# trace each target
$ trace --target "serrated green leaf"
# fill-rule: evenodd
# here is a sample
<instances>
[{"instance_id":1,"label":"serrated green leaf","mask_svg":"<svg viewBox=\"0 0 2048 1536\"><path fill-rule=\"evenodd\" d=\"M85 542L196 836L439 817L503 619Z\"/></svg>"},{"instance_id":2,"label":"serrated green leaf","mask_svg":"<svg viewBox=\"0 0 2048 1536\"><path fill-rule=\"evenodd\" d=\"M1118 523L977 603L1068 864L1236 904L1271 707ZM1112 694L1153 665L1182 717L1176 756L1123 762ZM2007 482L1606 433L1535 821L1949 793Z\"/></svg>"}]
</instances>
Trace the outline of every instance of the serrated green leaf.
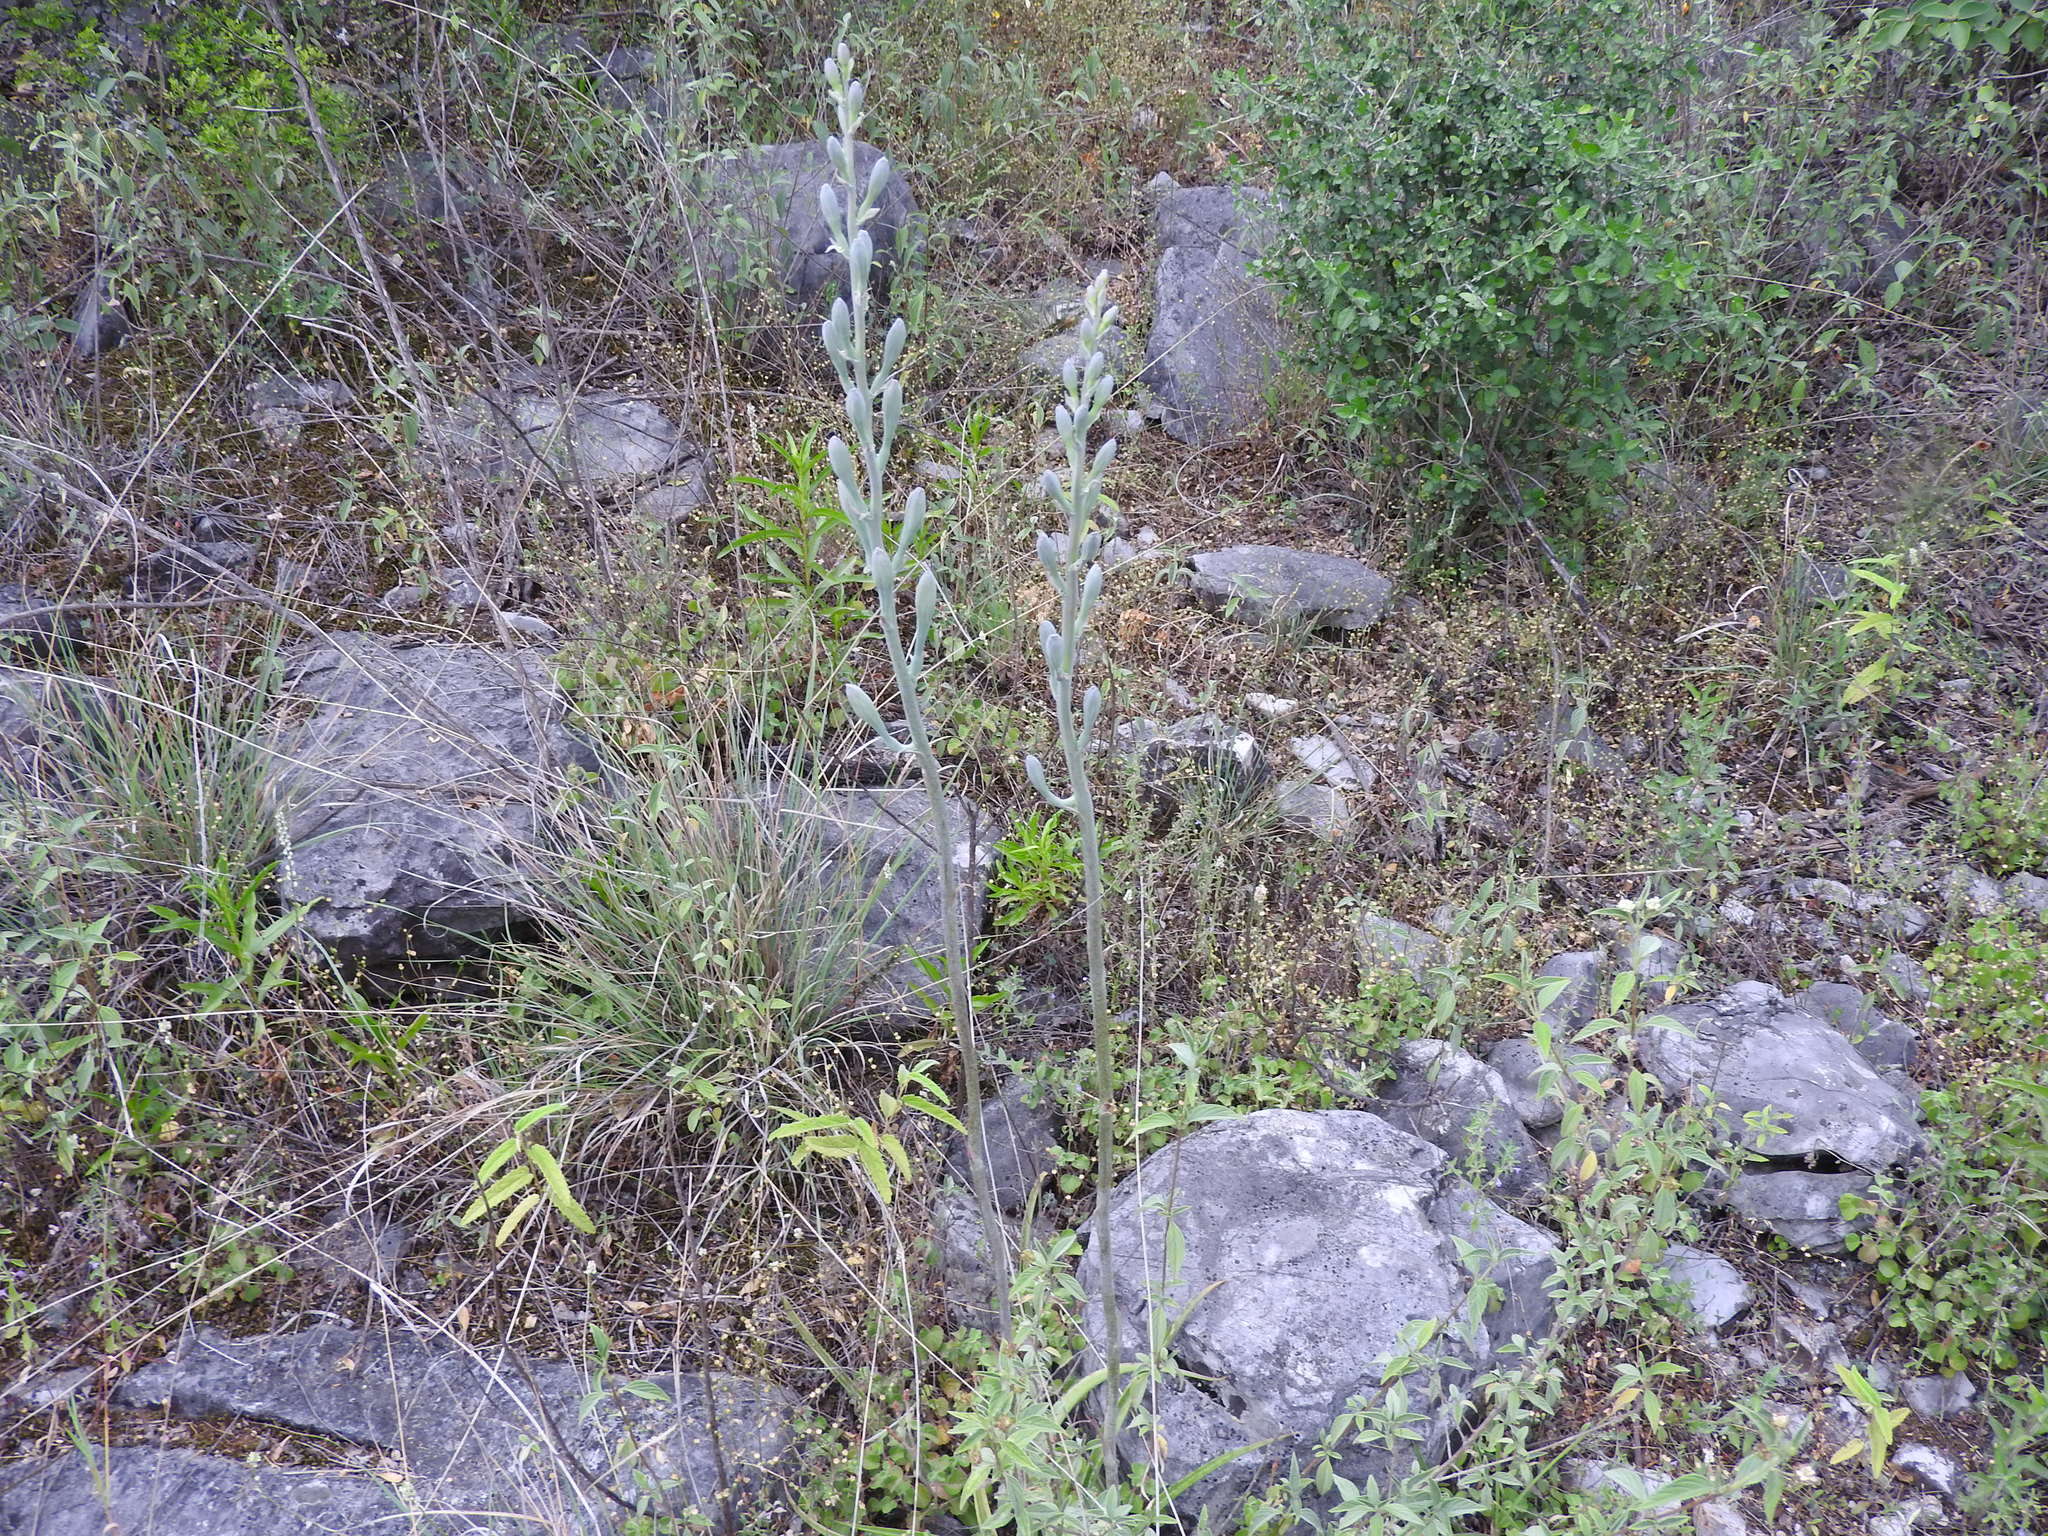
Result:
<instances>
[{"instance_id":1,"label":"serrated green leaf","mask_svg":"<svg viewBox=\"0 0 2048 1536\"><path fill-rule=\"evenodd\" d=\"M539 1107L528 1111L515 1122L514 1129L515 1135L522 1135L542 1120L568 1107L567 1102L563 1101Z\"/></svg>"},{"instance_id":2,"label":"serrated green leaf","mask_svg":"<svg viewBox=\"0 0 2048 1536\"><path fill-rule=\"evenodd\" d=\"M477 1173L478 1184L488 1185L490 1181L520 1150L519 1142L513 1138L508 1138L499 1143L485 1159Z\"/></svg>"},{"instance_id":3,"label":"serrated green leaf","mask_svg":"<svg viewBox=\"0 0 2048 1536\"><path fill-rule=\"evenodd\" d=\"M562 1169L551 1151L543 1145L535 1144L527 1148L528 1161L539 1171L551 1203L570 1224L587 1235L595 1235L595 1224L571 1192Z\"/></svg>"}]
</instances>

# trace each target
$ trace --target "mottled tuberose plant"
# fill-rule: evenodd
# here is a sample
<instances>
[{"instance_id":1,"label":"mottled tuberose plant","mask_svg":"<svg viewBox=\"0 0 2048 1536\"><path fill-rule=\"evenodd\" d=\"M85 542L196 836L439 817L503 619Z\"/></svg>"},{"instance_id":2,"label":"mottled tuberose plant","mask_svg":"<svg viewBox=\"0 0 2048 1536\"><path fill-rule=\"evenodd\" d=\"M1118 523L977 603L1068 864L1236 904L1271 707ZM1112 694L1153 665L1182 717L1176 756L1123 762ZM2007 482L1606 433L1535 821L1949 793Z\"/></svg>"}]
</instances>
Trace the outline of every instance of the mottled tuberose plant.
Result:
<instances>
[{"instance_id":1,"label":"mottled tuberose plant","mask_svg":"<svg viewBox=\"0 0 2048 1536\"><path fill-rule=\"evenodd\" d=\"M1093 1039L1097 1135L1096 1198L1094 1248L1103 1290L1104 1357L1110 1373L1102 1431L1102 1459L1107 1484L1115 1484L1120 1360L1119 1317L1112 1293L1110 1204L1114 1149L1113 1082L1104 923L1102 846L1087 768L1087 754L1103 701L1099 687L1091 683L1076 702L1075 684L1088 622L1102 588L1101 548L1109 530L1099 521L1103 483L1118 446L1112 437L1091 454L1087 439L1115 389L1103 343L1116 321L1116 310L1105 303L1108 274L1103 272L1087 290L1077 353L1064 367L1065 400L1056 407L1055 424L1067 456L1067 475L1046 470L1043 487L1053 506L1067 515L1066 538L1041 532L1036 551L1058 597L1058 618L1041 621L1040 639L1069 790L1056 794L1037 755L1026 758L1027 775L1050 806L1073 815L1081 852Z\"/></svg>"},{"instance_id":2,"label":"mottled tuberose plant","mask_svg":"<svg viewBox=\"0 0 2048 1536\"><path fill-rule=\"evenodd\" d=\"M940 878L949 1001L961 1060L969 1173L987 1250L999 1331L1010 1333L1010 1263L989 1174L961 876L954 860L952 810L925 716L923 684L940 593L936 573L915 553L928 506L921 487L906 494L900 517L891 517L886 472L902 421L903 391L897 372L907 340L907 327L900 315L887 326L878 363L869 356L875 249L868 229L893 169L883 156L862 179L856 161L857 134L863 119L864 87L852 74L851 51L842 43L823 70L838 129L824 140L829 160L846 193L828 181L820 190L821 208L833 249L847 264L848 293L834 301L821 333L843 394L855 443L835 435L827 447L839 502L860 543L904 720L902 740L859 684L848 684L849 708L882 744L915 758L927 793L930 834ZM917 566L910 639L905 643L900 612L900 583Z\"/></svg>"}]
</instances>

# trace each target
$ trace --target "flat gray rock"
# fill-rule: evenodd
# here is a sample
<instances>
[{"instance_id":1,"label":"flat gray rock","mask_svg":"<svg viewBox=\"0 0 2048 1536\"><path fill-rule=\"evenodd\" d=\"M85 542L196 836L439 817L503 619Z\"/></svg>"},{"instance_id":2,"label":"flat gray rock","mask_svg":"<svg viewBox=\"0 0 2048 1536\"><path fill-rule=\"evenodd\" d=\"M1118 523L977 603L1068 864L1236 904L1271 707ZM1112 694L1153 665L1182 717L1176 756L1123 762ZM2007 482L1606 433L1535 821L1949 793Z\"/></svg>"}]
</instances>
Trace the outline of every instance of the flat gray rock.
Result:
<instances>
[{"instance_id":1,"label":"flat gray rock","mask_svg":"<svg viewBox=\"0 0 2048 1536\"><path fill-rule=\"evenodd\" d=\"M1152 1155L1119 1188L1112 1203L1113 1293L1126 1350L1156 1327L1176 1362L1195 1377L1163 1376L1156 1386L1156 1441L1139 1426L1126 1431L1124 1454L1139 1463L1161 1454L1165 1477L1181 1478L1220 1455L1261 1447L1197 1481L1179 1507L1190 1524L1201 1514L1223 1529L1264 1468L1307 1451L1353 1397L1379 1398L1381 1372L1411 1325L1429 1321L1441 1327L1435 1349L1467 1367L1488 1361L1516 1334L1540 1337L1552 1320L1545 1284L1556 1254L1550 1237L1513 1219L1452 1175L1442 1152L1365 1112L1269 1110L1205 1127ZM1417 1444L1349 1442L1336 1457L1337 1474L1360 1482L1444 1454L1457 1416L1457 1368L1439 1374L1421 1369L1404 1378L1423 1436ZM1505 1301L1474 1331L1460 1321L1475 1275L1462 1266L1455 1238L1477 1244L1470 1263L1505 1289ZM1091 1298L1084 1326L1099 1350L1103 1340L1097 1252L1090 1248L1079 1275ZM1169 1212L1185 1258L1168 1261Z\"/></svg>"},{"instance_id":2,"label":"flat gray rock","mask_svg":"<svg viewBox=\"0 0 2048 1536\"><path fill-rule=\"evenodd\" d=\"M565 726L566 706L539 655L440 642L405 644L370 635L344 634L292 661L286 697L312 707L304 719L279 729L265 792L283 830L277 893L286 903L312 903L301 928L349 967L454 959L473 952L476 937L500 933L526 910L525 878L545 861L546 810L568 771L600 772L594 752Z\"/></svg>"},{"instance_id":3,"label":"flat gray rock","mask_svg":"<svg viewBox=\"0 0 2048 1536\"><path fill-rule=\"evenodd\" d=\"M1156 204L1155 223L1161 253L1154 279L1154 316L1141 379L1161 404L1163 429L1182 443L1203 444L1243 435L1267 419L1270 393L1291 344L1280 314L1278 289L1252 269L1277 232L1277 222L1266 199L1256 192L1220 187L1164 189Z\"/></svg>"},{"instance_id":4,"label":"flat gray rock","mask_svg":"<svg viewBox=\"0 0 2048 1536\"><path fill-rule=\"evenodd\" d=\"M1566 1101L1561 1095L1543 1093L1540 1076L1545 1062L1532 1040L1524 1036L1494 1042L1484 1059L1500 1080L1508 1101L1525 1127L1533 1131L1547 1130L1560 1124Z\"/></svg>"},{"instance_id":5,"label":"flat gray rock","mask_svg":"<svg viewBox=\"0 0 2048 1536\"><path fill-rule=\"evenodd\" d=\"M608 392L567 395L519 390L478 393L448 412L430 414L422 424L427 444L444 452L461 477L492 484L518 483L531 475L570 492L587 493L656 476L695 453L675 423L650 401Z\"/></svg>"},{"instance_id":6,"label":"flat gray rock","mask_svg":"<svg viewBox=\"0 0 2048 1536\"><path fill-rule=\"evenodd\" d=\"M1725 1206L1752 1224L1783 1238L1790 1246L1821 1255L1845 1252L1849 1238L1869 1229L1873 1222L1866 1216L1848 1219L1841 1214L1841 1200L1846 1196L1875 1200L1876 1190L1873 1181L1863 1174L1827 1174L1794 1169L1742 1172L1722 1197Z\"/></svg>"},{"instance_id":7,"label":"flat gray rock","mask_svg":"<svg viewBox=\"0 0 2048 1536\"><path fill-rule=\"evenodd\" d=\"M707 464L699 458L668 469L664 482L639 495L634 504L636 514L653 523L668 525L681 522L709 502L711 495L710 474Z\"/></svg>"},{"instance_id":8,"label":"flat gray rock","mask_svg":"<svg viewBox=\"0 0 2048 1536\"><path fill-rule=\"evenodd\" d=\"M454 1536L479 1529L469 1519L425 1517L394 1485L368 1474L288 1470L248 1464L230 1457L147 1447L114 1447L95 1450L92 1464L73 1453L45 1462L0 1463L0 1528L19 1536L289 1536L364 1536L387 1531L396 1536Z\"/></svg>"},{"instance_id":9,"label":"flat gray rock","mask_svg":"<svg viewBox=\"0 0 2048 1536\"><path fill-rule=\"evenodd\" d=\"M2002 895L2005 903L2036 922L2048 922L2048 881L2033 873L2021 872L2009 877L2004 885Z\"/></svg>"},{"instance_id":10,"label":"flat gray rock","mask_svg":"<svg viewBox=\"0 0 2048 1536\"><path fill-rule=\"evenodd\" d=\"M1260 626L1298 626L1313 629L1358 630L1376 623L1389 609L1393 584L1360 561L1348 557L1275 546L1244 545L1192 556L1192 589L1206 604Z\"/></svg>"},{"instance_id":11,"label":"flat gray rock","mask_svg":"<svg viewBox=\"0 0 2048 1536\"><path fill-rule=\"evenodd\" d=\"M1838 1029L1790 1004L1774 987L1746 981L1728 989L1711 1002L1674 1008L1642 1030L1638 1043L1644 1063L1666 1090L1710 1106L1726 1140L1776 1161L1829 1156L1858 1168L1876 1171L1912 1163L1924 1153L1925 1143L1909 1099L1870 1067ZM1757 1122L1767 1111L1783 1129L1766 1134Z\"/></svg>"},{"instance_id":12,"label":"flat gray rock","mask_svg":"<svg viewBox=\"0 0 2048 1536\"><path fill-rule=\"evenodd\" d=\"M1946 1375L1909 1378L1899 1386L1899 1395L1915 1414L1925 1419L1936 1420L1954 1417L1970 1412L1978 1396L1978 1387L1967 1374L1951 1373Z\"/></svg>"},{"instance_id":13,"label":"flat gray rock","mask_svg":"<svg viewBox=\"0 0 2048 1536\"><path fill-rule=\"evenodd\" d=\"M1733 1264L1706 1251L1681 1244L1668 1245L1659 1266L1684 1297L1695 1320L1705 1329L1719 1329L1738 1318L1751 1307L1753 1299L1752 1291Z\"/></svg>"},{"instance_id":14,"label":"flat gray rock","mask_svg":"<svg viewBox=\"0 0 2048 1536\"><path fill-rule=\"evenodd\" d=\"M503 1351L472 1352L418 1336L320 1325L298 1333L231 1339L208 1330L186 1335L171 1356L132 1373L113 1392L116 1406L164 1411L181 1418L243 1417L379 1448L403 1460L415 1508L472 1512L450 1528L510 1533L544 1512L566 1533L613 1533L626 1513L588 1485L593 1476L651 1514L673 1518L694 1512L720 1519L779 1499L799 1453L793 1422L802 1405L782 1388L718 1373L670 1372L652 1383L652 1395L605 1388L572 1363L524 1359ZM392 1489L384 1488L381 1509L395 1508Z\"/></svg>"}]
</instances>

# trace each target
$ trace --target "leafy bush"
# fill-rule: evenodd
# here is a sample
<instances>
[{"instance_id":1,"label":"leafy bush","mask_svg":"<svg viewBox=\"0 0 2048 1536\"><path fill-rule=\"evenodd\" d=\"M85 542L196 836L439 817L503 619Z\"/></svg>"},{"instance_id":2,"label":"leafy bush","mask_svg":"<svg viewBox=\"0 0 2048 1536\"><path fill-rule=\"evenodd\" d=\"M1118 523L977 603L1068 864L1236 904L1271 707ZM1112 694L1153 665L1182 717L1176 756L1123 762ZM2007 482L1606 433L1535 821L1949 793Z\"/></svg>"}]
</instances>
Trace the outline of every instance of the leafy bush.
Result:
<instances>
[{"instance_id":1,"label":"leafy bush","mask_svg":"<svg viewBox=\"0 0 2048 1536\"><path fill-rule=\"evenodd\" d=\"M1930 1365L1949 1371L1980 1363L2008 1370L2040 1343L2046 1322L2038 1270L2048 1246L2048 989L2048 956L2008 917L1975 922L1963 938L1940 946L1929 963L1938 985L1929 1020L1948 1032L1948 1045L1963 1064L1946 1087L1924 1096L1932 1153L1903 1212L1872 1209L1875 1227L1859 1244L1859 1256L1875 1265L1889 1323L1910 1333Z\"/></svg>"},{"instance_id":2,"label":"leafy bush","mask_svg":"<svg viewBox=\"0 0 2048 1536\"><path fill-rule=\"evenodd\" d=\"M1513 523L1563 502L1573 486L1597 498L1648 452L1631 375L1674 368L1695 354L1691 291L1696 271L1672 219L1678 182L1642 118L1672 62L1649 46L1638 7L1613 0L1566 8L1538 0L1423 0L1399 21L1322 2L1310 7L1300 73L1268 83L1258 112L1273 135L1278 188L1295 239L1273 262L1303 308L1341 420L1373 440L1388 463L1421 470L1423 488L1447 509L1441 537L1480 509Z\"/></svg>"},{"instance_id":3,"label":"leafy bush","mask_svg":"<svg viewBox=\"0 0 2048 1536\"><path fill-rule=\"evenodd\" d=\"M2048 868L2048 765L2037 748L2021 747L1988 766L1980 775L1960 775L1948 786L1946 795L1955 819L1958 848L1996 874Z\"/></svg>"},{"instance_id":4,"label":"leafy bush","mask_svg":"<svg viewBox=\"0 0 2048 1536\"><path fill-rule=\"evenodd\" d=\"M305 124L283 38L255 21L243 7L203 6L184 12L166 42L167 102L208 152L234 157L254 142L271 138L279 148L309 152L315 145ZM309 75L312 100L330 137L350 132L354 117L350 98L321 78L328 66L323 52L308 44L299 46L299 65Z\"/></svg>"}]
</instances>

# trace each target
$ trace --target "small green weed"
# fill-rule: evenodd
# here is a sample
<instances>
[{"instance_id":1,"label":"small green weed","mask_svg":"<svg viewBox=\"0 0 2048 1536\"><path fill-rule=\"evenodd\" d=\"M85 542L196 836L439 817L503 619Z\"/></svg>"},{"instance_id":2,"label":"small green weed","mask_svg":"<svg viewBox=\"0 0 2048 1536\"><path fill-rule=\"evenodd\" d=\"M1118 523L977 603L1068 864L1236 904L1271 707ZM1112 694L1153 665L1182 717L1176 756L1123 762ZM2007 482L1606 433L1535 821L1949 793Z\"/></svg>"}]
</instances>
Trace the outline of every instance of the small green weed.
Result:
<instances>
[{"instance_id":1,"label":"small green weed","mask_svg":"<svg viewBox=\"0 0 2048 1536\"><path fill-rule=\"evenodd\" d=\"M540 1207L543 1200L580 1233L594 1234L597 1227L571 1191L558 1159L535 1130L569 1106L561 1101L529 1109L515 1121L512 1131L485 1157L476 1174L481 1191L459 1218L459 1224L469 1226L488 1216L499 1218L493 1235L493 1246L501 1247ZM500 1207L510 1207L499 1219Z\"/></svg>"},{"instance_id":2,"label":"small green weed","mask_svg":"<svg viewBox=\"0 0 2048 1536\"><path fill-rule=\"evenodd\" d=\"M996 865L988 891L998 927L1017 927L1057 918L1069 908L1079 893L1082 875L1080 838L1061 813L1040 810L1017 822L996 848Z\"/></svg>"},{"instance_id":3,"label":"small green weed","mask_svg":"<svg viewBox=\"0 0 2048 1536\"><path fill-rule=\"evenodd\" d=\"M817 430L772 440L771 445L787 470L788 479L740 475L735 483L767 494L772 504L764 509L742 502L736 511L748 529L721 552L727 556L749 549L762 566L742 578L775 605L807 611L829 635L837 635L867 619L867 607L861 600L866 580L853 530L835 495L835 486Z\"/></svg>"}]
</instances>

